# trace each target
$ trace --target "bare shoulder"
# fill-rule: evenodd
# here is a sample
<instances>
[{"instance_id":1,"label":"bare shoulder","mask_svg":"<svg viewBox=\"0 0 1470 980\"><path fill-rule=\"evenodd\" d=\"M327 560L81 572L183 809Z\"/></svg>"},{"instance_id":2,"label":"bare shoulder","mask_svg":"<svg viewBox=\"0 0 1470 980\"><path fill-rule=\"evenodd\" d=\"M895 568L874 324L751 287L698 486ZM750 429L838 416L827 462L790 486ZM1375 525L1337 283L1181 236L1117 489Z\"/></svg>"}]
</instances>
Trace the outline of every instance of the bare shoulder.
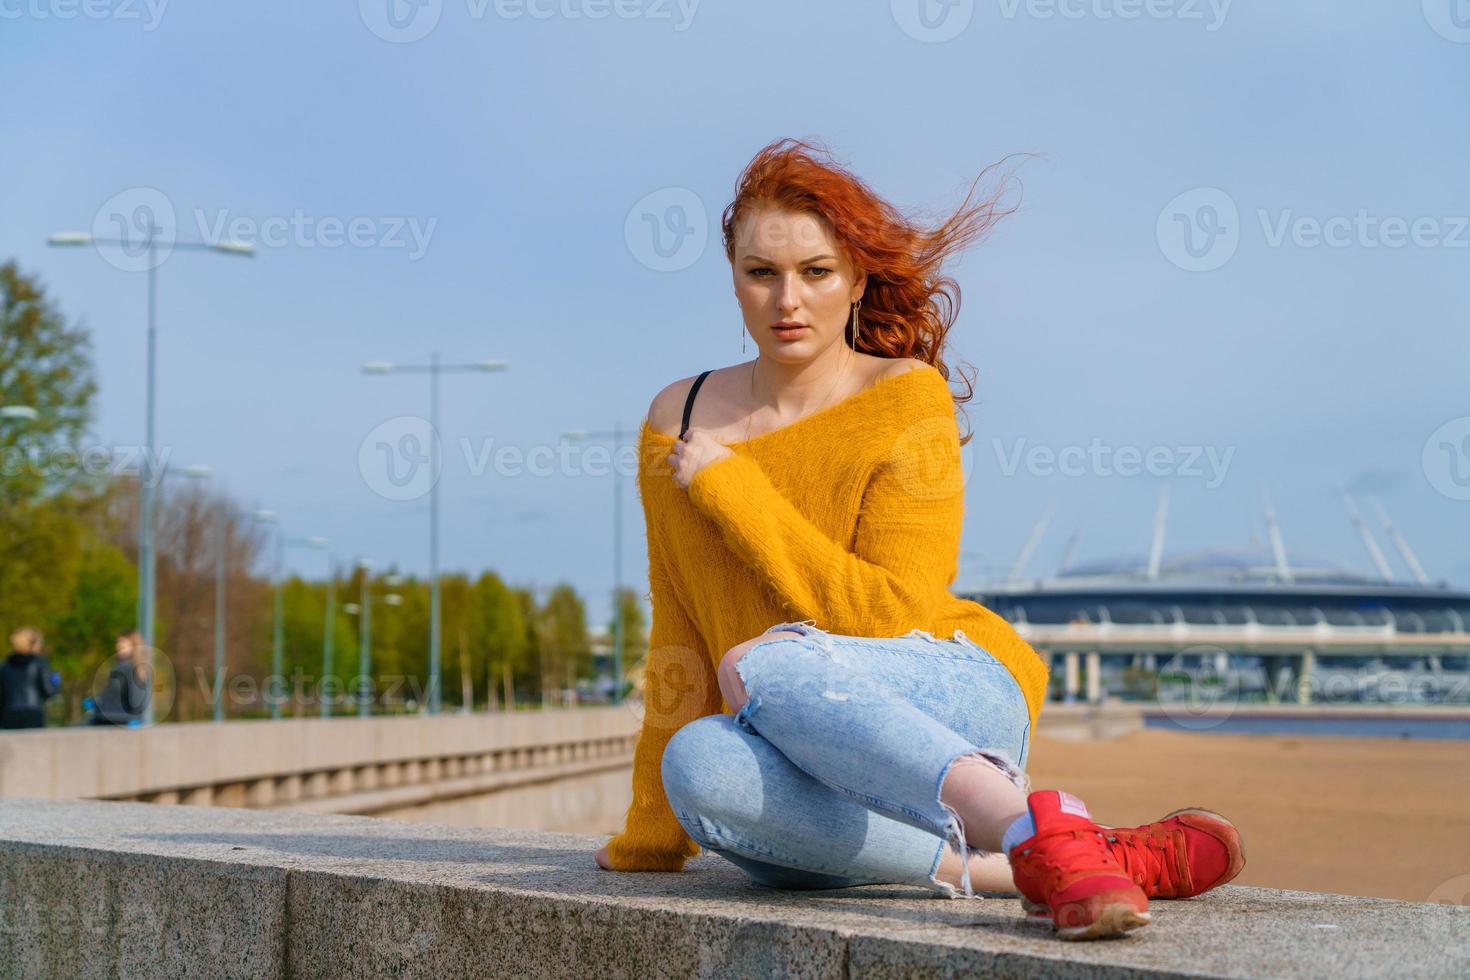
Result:
<instances>
[{"instance_id":1,"label":"bare shoulder","mask_svg":"<svg viewBox=\"0 0 1470 980\"><path fill-rule=\"evenodd\" d=\"M654 397L648 409L647 418L649 427L655 432L672 437L678 436L682 420L682 408L696 376L691 376L674 381L662 388Z\"/></svg>"},{"instance_id":2,"label":"bare shoulder","mask_svg":"<svg viewBox=\"0 0 1470 980\"><path fill-rule=\"evenodd\" d=\"M655 396L649 407L647 418L652 431L671 437L677 437L682 426L683 409L691 389L699 375L695 374L675 381L662 388ZM715 379L731 371L733 367L725 367L714 370L701 388L699 397L702 401L712 390Z\"/></svg>"},{"instance_id":3,"label":"bare shoulder","mask_svg":"<svg viewBox=\"0 0 1470 980\"><path fill-rule=\"evenodd\" d=\"M905 357L887 359L890 363L885 364L879 375L880 380L895 377L915 370L924 369L935 370L928 363L916 358Z\"/></svg>"}]
</instances>

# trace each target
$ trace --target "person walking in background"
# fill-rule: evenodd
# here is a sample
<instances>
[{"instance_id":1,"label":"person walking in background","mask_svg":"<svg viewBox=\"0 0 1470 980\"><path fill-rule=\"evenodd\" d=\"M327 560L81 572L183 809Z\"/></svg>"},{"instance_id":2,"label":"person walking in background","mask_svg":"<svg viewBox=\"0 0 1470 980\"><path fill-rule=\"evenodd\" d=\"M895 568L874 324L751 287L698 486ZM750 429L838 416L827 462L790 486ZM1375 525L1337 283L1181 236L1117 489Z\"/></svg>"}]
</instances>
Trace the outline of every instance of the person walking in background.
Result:
<instances>
[{"instance_id":1,"label":"person walking in background","mask_svg":"<svg viewBox=\"0 0 1470 980\"><path fill-rule=\"evenodd\" d=\"M10 636L12 651L0 668L0 729L40 728L45 726L45 702L60 691L60 678L51 668L43 649L43 636L40 631L30 627L22 627Z\"/></svg>"},{"instance_id":2,"label":"person walking in background","mask_svg":"<svg viewBox=\"0 0 1470 980\"><path fill-rule=\"evenodd\" d=\"M138 631L129 631L118 636L116 644L117 662L110 671L106 684L95 700L95 712L90 723L97 725L127 725L141 721L151 693L152 677L149 649Z\"/></svg>"}]
</instances>

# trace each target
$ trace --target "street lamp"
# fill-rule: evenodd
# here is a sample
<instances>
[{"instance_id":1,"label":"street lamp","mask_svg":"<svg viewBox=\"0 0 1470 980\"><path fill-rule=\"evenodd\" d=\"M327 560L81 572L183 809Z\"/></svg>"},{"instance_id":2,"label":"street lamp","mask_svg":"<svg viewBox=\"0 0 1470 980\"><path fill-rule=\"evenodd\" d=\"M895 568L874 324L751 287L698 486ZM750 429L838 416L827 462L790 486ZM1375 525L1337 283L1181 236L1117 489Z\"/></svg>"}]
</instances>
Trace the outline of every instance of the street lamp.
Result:
<instances>
[{"instance_id":1,"label":"street lamp","mask_svg":"<svg viewBox=\"0 0 1470 980\"><path fill-rule=\"evenodd\" d=\"M284 554L287 548L302 547L327 551L330 542L326 537L284 538L277 513L270 510L256 510L251 518L260 523L274 525L273 592L272 687L283 682L283 633L284 629L283 594ZM336 570L328 550L329 579L326 611L324 647L324 669L329 671L333 653L332 649L333 586L330 577ZM280 697L278 687L271 703L272 720L281 718Z\"/></svg>"},{"instance_id":2,"label":"street lamp","mask_svg":"<svg viewBox=\"0 0 1470 980\"><path fill-rule=\"evenodd\" d=\"M155 620L154 474L152 470L155 441L156 336L156 275L159 229L150 219L144 244L147 252L147 320L146 443L141 472L140 487L138 628L146 645L153 645ZM62 232L50 236L47 244L57 247L72 247L86 245L132 247L136 244L128 239L98 237L86 232ZM254 255L254 248L247 243L225 240L216 243L171 241L162 243L174 249L218 252L249 257Z\"/></svg>"},{"instance_id":3,"label":"street lamp","mask_svg":"<svg viewBox=\"0 0 1470 980\"><path fill-rule=\"evenodd\" d=\"M615 423L613 429L602 431L568 430L562 433L563 438L575 441L587 441L597 439L611 439L613 444L614 569L613 602L614 624L613 665L613 703L621 703L623 683L624 627L623 604L621 600L622 584L622 505L623 483L616 469L616 463L626 437L637 435L637 430L624 430L619 423Z\"/></svg>"},{"instance_id":4,"label":"street lamp","mask_svg":"<svg viewBox=\"0 0 1470 980\"><path fill-rule=\"evenodd\" d=\"M371 713L370 673L371 669L371 623L372 593L369 579L371 560L359 559L356 564L362 575L359 603L346 603L343 610L350 615L359 615L359 672L358 717L368 717ZM381 597L384 603L391 606L399 606L402 602L402 595L388 592ZM397 575L385 576L383 584L394 589L402 584L402 578Z\"/></svg>"},{"instance_id":5,"label":"street lamp","mask_svg":"<svg viewBox=\"0 0 1470 980\"><path fill-rule=\"evenodd\" d=\"M335 596L335 579L336 566L329 548L330 543L328 538L320 536L286 539L283 543L284 548L306 548L324 551L327 559L328 577L326 592L324 622L323 659L323 671L321 684L325 684L333 668L334 650L334 632L333 628ZM322 700L321 712L323 717L330 717L329 700L319 686L319 695Z\"/></svg>"},{"instance_id":6,"label":"street lamp","mask_svg":"<svg viewBox=\"0 0 1470 980\"><path fill-rule=\"evenodd\" d=\"M223 720L224 657L225 639L226 539L223 509L225 504L221 500L216 503L214 516L215 528L215 604L214 627L214 673L212 697L212 717L215 722ZM213 472L210 466L198 464L185 467L180 472L187 478L198 481L205 481L212 478ZM150 721L153 705L151 697L145 710ZM165 476L174 472L165 468Z\"/></svg>"},{"instance_id":7,"label":"street lamp","mask_svg":"<svg viewBox=\"0 0 1470 980\"><path fill-rule=\"evenodd\" d=\"M182 468L164 467L157 474L160 481L169 477L180 476L193 480L208 480L214 475L211 466L200 464L194 464ZM216 575L216 640L220 627L220 598L223 581L217 564ZM154 700L151 695L146 702L141 722L146 725L152 725L155 719Z\"/></svg>"},{"instance_id":8,"label":"street lamp","mask_svg":"<svg viewBox=\"0 0 1470 980\"><path fill-rule=\"evenodd\" d=\"M255 522L272 526L274 537L273 559L271 576L273 588L273 619L272 666L267 696L271 701L271 716L274 721L281 718L279 688L283 666L283 599L280 580L283 561L283 540L276 512L269 510L256 510L251 516Z\"/></svg>"},{"instance_id":9,"label":"street lamp","mask_svg":"<svg viewBox=\"0 0 1470 980\"><path fill-rule=\"evenodd\" d=\"M361 368L364 374L383 375L397 373L427 373L430 378L430 470L431 478L430 497L430 570L431 590L430 613L430 657L428 703L428 714L438 714L440 707L441 644L440 586L438 568L439 508L438 452L439 376L443 373L474 373L504 370L510 366L507 360L488 360L458 364L441 364L438 352L432 352L427 365L403 365L382 361L364 363Z\"/></svg>"}]
</instances>

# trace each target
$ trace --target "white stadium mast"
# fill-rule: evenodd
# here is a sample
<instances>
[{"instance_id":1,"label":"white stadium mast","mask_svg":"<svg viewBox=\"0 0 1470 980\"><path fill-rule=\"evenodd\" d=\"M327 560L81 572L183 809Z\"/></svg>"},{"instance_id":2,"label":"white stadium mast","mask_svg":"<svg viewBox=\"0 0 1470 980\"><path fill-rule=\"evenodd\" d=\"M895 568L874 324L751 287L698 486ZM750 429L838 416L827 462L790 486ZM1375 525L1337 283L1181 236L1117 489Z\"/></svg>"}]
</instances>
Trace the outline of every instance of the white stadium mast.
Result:
<instances>
[{"instance_id":1,"label":"white stadium mast","mask_svg":"<svg viewBox=\"0 0 1470 980\"><path fill-rule=\"evenodd\" d=\"M1162 559L1168 506L1169 489L1166 484L1161 492L1154 520L1153 536L1146 576L1148 580L1153 581L1158 579Z\"/></svg>"},{"instance_id":2,"label":"white stadium mast","mask_svg":"<svg viewBox=\"0 0 1470 980\"><path fill-rule=\"evenodd\" d=\"M1268 535L1272 550L1277 574L1284 582L1293 582L1293 576L1288 563L1283 541L1275 511L1269 496L1263 492Z\"/></svg>"},{"instance_id":3,"label":"white stadium mast","mask_svg":"<svg viewBox=\"0 0 1470 980\"><path fill-rule=\"evenodd\" d=\"M1373 505L1388 536L1411 573L1419 584L1430 584L1430 580L1407 541L1392 523L1380 502L1375 498L1369 498Z\"/></svg>"},{"instance_id":4,"label":"white stadium mast","mask_svg":"<svg viewBox=\"0 0 1470 980\"><path fill-rule=\"evenodd\" d=\"M1392 573L1383 553L1351 495L1344 489L1343 499L1353 526L1358 532L1369 554L1371 562L1382 580L1386 582L1391 581Z\"/></svg>"}]
</instances>

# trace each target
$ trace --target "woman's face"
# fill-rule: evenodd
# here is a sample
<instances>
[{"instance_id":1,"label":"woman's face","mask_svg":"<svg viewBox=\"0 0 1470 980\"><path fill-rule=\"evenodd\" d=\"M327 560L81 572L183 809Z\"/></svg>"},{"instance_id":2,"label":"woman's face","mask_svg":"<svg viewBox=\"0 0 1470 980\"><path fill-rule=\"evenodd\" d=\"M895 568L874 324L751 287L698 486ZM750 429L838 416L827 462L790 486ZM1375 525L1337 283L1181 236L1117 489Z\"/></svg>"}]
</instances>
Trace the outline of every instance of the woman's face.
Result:
<instances>
[{"instance_id":1,"label":"woman's face","mask_svg":"<svg viewBox=\"0 0 1470 980\"><path fill-rule=\"evenodd\" d=\"M735 292L747 330L755 340L762 355L785 361L806 361L835 343L843 343L845 329L850 320L852 303L862 296L867 276L857 274L832 234L828 222L819 215L762 208L750 210L737 224L733 271ZM792 333L781 333L772 328L783 320L804 325Z\"/></svg>"},{"instance_id":2,"label":"woman's face","mask_svg":"<svg viewBox=\"0 0 1470 980\"><path fill-rule=\"evenodd\" d=\"M124 636L118 638L116 642L116 653L119 658L126 658L130 656L132 652L132 645L131 641L128 637Z\"/></svg>"}]
</instances>

